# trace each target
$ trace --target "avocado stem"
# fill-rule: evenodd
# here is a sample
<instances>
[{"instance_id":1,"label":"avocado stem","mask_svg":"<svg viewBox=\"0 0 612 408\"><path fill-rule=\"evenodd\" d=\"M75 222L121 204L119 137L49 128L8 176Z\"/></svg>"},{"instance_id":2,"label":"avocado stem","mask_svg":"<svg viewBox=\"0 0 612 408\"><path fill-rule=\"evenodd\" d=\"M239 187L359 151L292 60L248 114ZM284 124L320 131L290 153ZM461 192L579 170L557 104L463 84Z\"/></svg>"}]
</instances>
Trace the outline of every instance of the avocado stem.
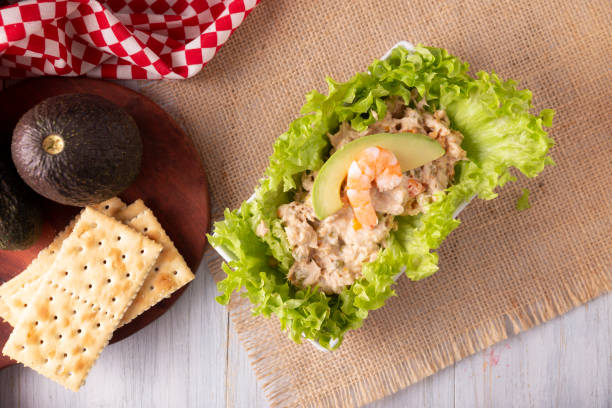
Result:
<instances>
[{"instance_id":1,"label":"avocado stem","mask_svg":"<svg viewBox=\"0 0 612 408\"><path fill-rule=\"evenodd\" d=\"M52 155L56 155L60 153L64 150L64 141L62 137L56 134L51 134L43 139L42 146L45 152Z\"/></svg>"}]
</instances>

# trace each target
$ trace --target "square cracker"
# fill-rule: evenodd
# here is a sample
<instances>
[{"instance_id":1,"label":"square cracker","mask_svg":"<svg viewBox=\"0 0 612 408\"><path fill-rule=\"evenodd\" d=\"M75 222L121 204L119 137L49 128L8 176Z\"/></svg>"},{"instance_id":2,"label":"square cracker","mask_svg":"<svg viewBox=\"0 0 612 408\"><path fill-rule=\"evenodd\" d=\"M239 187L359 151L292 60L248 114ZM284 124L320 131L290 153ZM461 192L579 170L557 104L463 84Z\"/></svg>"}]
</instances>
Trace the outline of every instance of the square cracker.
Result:
<instances>
[{"instance_id":1,"label":"square cracker","mask_svg":"<svg viewBox=\"0 0 612 408\"><path fill-rule=\"evenodd\" d=\"M2 318L14 327L18 322L20 314L24 310L24 306L33 296L39 285L39 279L49 268L53 263L65 238L69 236L80 216L79 213L64 230L60 232L48 246L39 252L37 256L24 271L7 282L0 286L0 317ZM121 199L114 197L92 207L105 214L113 216L126 209L126 205Z\"/></svg>"},{"instance_id":2,"label":"square cracker","mask_svg":"<svg viewBox=\"0 0 612 408\"><path fill-rule=\"evenodd\" d=\"M74 391L78 390L102 350L106 345L141 286L147 274L162 250L161 246L118 221L90 208L86 208L82 213L72 232L64 241L54 263L42 277L37 291L31 299L3 349L3 353Z\"/></svg>"},{"instance_id":3,"label":"square cracker","mask_svg":"<svg viewBox=\"0 0 612 408\"><path fill-rule=\"evenodd\" d=\"M146 278L144 284L131 305L126 312L120 325L125 325L136 317L193 280L195 276L150 209L145 207L143 211L128 222L129 226L163 246L163 249L153 268Z\"/></svg>"}]
</instances>

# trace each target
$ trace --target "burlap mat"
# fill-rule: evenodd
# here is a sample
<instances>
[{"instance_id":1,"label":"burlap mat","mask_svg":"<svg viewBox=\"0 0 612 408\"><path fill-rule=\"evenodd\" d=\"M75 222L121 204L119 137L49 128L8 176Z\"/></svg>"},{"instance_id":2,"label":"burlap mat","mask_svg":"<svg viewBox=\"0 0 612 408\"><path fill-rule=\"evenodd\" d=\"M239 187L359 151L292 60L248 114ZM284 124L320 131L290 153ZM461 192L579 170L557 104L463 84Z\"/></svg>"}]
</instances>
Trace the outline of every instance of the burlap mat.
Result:
<instances>
[{"instance_id":1,"label":"burlap mat","mask_svg":"<svg viewBox=\"0 0 612 408\"><path fill-rule=\"evenodd\" d=\"M249 196L265 167L274 140L297 115L306 93L313 88L323 91L326 75L345 81L401 39L442 47L470 62L474 69L496 70L502 77L520 79L523 86L533 90L536 109L553 108L558 111L551 134L557 143L552 155L558 164L533 181L522 179L502 189L498 200L473 202L461 216L462 223L440 249L440 271L430 278L414 283L403 277L397 286L398 297L392 298L385 307L372 313L361 329L348 334L340 350L324 354L307 344L295 345L280 332L277 319L251 318L248 306L238 300L231 304L231 317L268 398L273 405L346 406L367 403L403 388L476 351L570 310L612 288L612 84L612 8L609 1L537 1L527 0L468 2L339 0L325 1L264 0L214 60L196 77L188 81L157 83L147 89L147 93L170 108L196 142L208 172L216 219L224 207L233 208ZM522 186L532 190L532 208L520 213L514 208Z\"/></svg>"}]
</instances>

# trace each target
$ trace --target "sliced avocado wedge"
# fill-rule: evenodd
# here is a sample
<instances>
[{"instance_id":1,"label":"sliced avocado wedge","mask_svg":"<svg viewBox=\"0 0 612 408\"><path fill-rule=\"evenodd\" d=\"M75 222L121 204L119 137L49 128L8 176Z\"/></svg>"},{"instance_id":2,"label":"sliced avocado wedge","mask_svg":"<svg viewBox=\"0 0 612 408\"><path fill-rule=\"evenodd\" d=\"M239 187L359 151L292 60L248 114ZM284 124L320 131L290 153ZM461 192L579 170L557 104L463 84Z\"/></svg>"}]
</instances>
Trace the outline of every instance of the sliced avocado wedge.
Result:
<instances>
[{"instance_id":1,"label":"sliced avocado wedge","mask_svg":"<svg viewBox=\"0 0 612 408\"><path fill-rule=\"evenodd\" d=\"M312 198L315 214L321 221L339 210L344 206L341 196L341 187L352 162L359 153L368 147L377 146L391 151L399 161L402 172L416 168L428 163L444 155L445 151L438 142L423 134L403 133L381 133L362 137L347 144L333 154L322 166L315 180L312 192Z\"/></svg>"}]
</instances>

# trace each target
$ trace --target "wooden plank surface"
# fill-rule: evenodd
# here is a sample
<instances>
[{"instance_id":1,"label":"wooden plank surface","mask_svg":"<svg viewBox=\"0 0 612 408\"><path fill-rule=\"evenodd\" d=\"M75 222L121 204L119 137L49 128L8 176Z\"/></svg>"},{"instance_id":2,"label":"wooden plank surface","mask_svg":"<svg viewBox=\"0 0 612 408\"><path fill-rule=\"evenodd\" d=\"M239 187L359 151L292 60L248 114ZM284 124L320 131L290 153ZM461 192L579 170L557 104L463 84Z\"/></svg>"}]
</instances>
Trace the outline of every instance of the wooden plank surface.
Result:
<instances>
[{"instance_id":1,"label":"wooden plank surface","mask_svg":"<svg viewBox=\"0 0 612 408\"><path fill-rule=\"evenodd\" d=\"M217 290L205 266L201 266L196 279L186 293L166 315L139 333L105 350L83 389L77 394L67 391L26 368L14 367L0 371L0 407L20 408L39 407L252 407L257 408L268 406L249 362L230 325L226 310L213 300ZM371 408L428 407L612 407L612 296L607 295L548 323L516 336L462 361L396 394L371 404Z\"/></svg>"}]
</instances>

